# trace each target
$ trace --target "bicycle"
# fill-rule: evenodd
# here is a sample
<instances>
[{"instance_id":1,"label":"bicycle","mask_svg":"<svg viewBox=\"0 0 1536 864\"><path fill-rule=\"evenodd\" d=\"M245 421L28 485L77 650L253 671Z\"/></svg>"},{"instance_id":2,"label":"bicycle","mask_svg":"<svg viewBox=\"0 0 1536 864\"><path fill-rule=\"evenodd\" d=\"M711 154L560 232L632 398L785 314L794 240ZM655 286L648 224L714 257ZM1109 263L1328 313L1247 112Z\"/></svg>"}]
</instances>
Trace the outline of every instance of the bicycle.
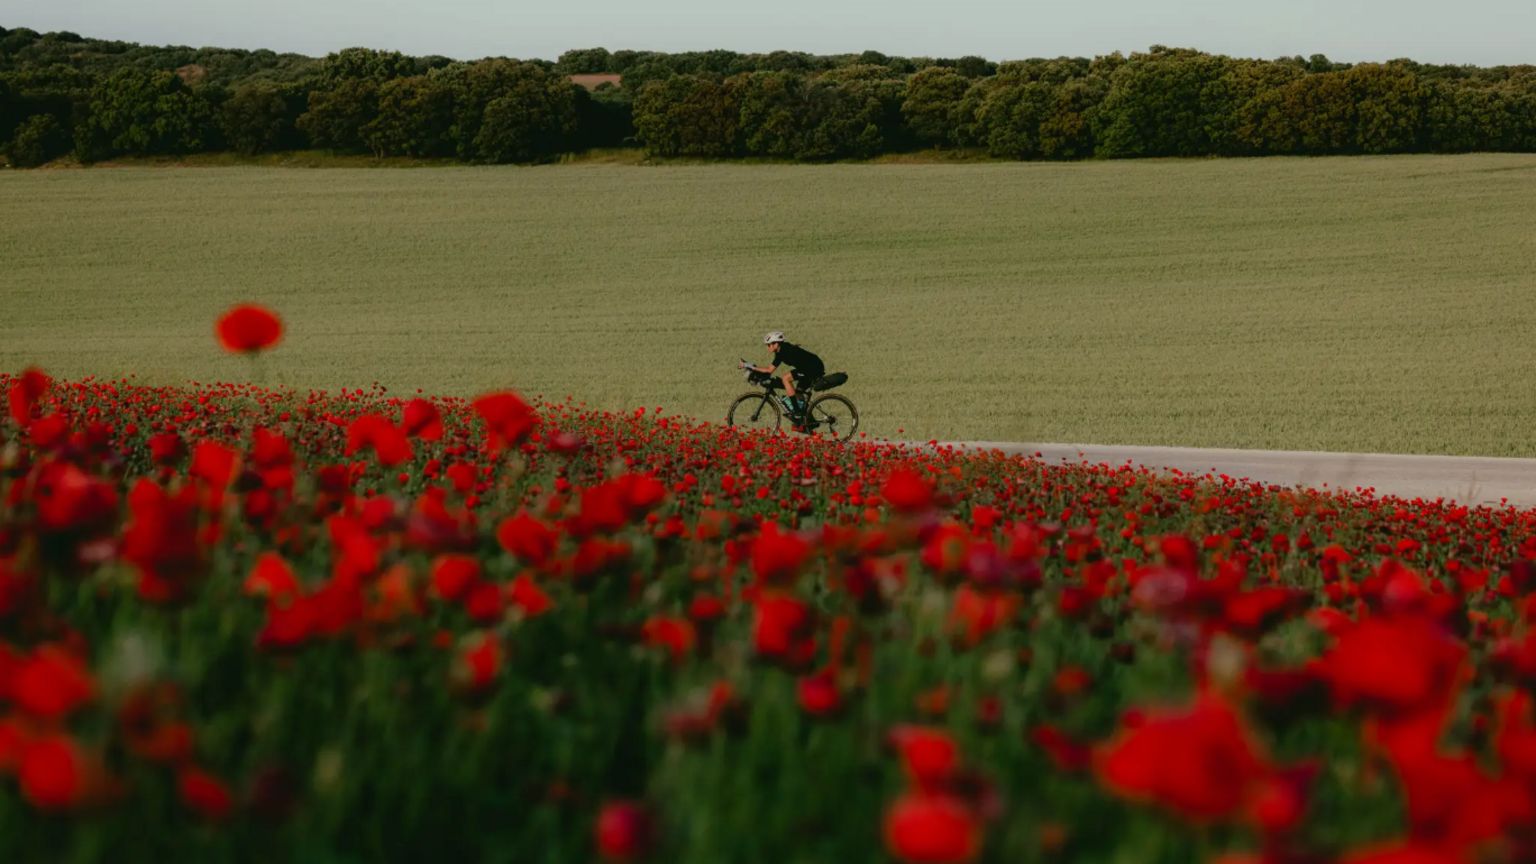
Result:
<instances>
[{"instance_id":1,"label":"bicycle","mask_svg":"<svg viewBox=\"0 0 1536 864\"><path fill-rule=\"evenodd\" d=\"M813 395L839 386L847 381L847 373L838 372L824 375L806 387L797 389L797 395L806 400L805 417L793 418L796 430L809 434L824 434L836 440L849 440L857 430L859 419L857 410L851 400L840 394ZM776 431L781 427L784 414L774 390L783 390L782 382L768 373L748 369L745 376L748 383L762 388L760 392L750 392L735 398L727 412L727 426Z\"/></svg>"}]
</instances>

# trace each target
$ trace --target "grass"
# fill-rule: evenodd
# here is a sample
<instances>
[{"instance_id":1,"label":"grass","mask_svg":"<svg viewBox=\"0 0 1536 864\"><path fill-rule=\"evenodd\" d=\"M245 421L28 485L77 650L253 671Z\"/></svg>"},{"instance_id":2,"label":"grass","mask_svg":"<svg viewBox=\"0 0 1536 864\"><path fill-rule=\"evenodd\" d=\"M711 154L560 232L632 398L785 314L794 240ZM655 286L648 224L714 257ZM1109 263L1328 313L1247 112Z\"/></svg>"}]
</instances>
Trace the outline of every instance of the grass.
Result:
<instances>
[{"instance_id":1,"label":"grass","mask_svg":"<svg viewBox=\"0 0 1536 864\"><path fill-rule=\"evenodd\" d=\"M1536 194L1536 155L1060 163L1056 164L666 165L583 164L529 168L446 167L431 171L287 171L256 166L1 173L0 369L36 363L58 375L136 375L157 382L257 377L266 383L333 389L379 381L392 389L464 394L504 386L616 408L645 405L713 419L743 387L733 368L736 357L762 358L761 332L781 328L852 377L844 391L858 403L871 433L916 437L1536 456L1531 419L1536 409L1536 242L1529 211ZM257 368L218 352L210 328L221 310L242 299L271 304L290 324L286 342Z\"/></svg>"}]
</instances>

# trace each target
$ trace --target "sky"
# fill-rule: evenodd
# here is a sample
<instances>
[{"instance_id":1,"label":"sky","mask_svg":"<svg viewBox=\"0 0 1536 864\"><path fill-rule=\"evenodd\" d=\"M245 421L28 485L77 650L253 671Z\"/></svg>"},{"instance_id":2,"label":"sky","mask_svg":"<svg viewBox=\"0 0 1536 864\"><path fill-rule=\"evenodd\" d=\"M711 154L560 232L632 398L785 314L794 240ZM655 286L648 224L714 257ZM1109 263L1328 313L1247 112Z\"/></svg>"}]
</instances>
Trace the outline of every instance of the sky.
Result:
<instances>
[{"instance_id":1,"label":"sky","mask_svg":"<svg viewBox=\"0 0 1536 864\"><path fill-rule=\"evenodd\" d=\"M775 0L751 4L721 0L283 0L0 0L0 26L72 31L88 36L144 43L277 50L319 55L352 45L469 59L491 56L555 59L563 50L597 46L674 52L720 48L752 53L782 49L824 54L876 50L893 55L955 57L971 54L997 60L1129 52L1160 44L1244 57L1324 54L1336 61L1361 62L1407 57L1424 62L1487 65L1536 63L1536 0L1092 0L1088 2L1020 0Z\"/></svg>"}]
</instances>

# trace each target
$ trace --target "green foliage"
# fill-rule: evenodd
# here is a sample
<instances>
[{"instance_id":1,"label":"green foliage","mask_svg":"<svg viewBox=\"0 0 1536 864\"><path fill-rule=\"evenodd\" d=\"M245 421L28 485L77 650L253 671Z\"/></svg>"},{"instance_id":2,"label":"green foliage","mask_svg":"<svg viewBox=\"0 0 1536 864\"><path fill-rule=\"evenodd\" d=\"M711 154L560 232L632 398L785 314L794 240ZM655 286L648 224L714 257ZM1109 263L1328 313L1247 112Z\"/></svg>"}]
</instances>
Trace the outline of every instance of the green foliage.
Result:
<instances>
[{"instance_id":1,"label":"green foliage","mask_svg":"<svg viewBox=\"0 0 1536 864\"><path fill-rule=\"evenodd\" d=\"M536 161L547 158L568 148L578 124L577 93L581 90L560 76L547 74L539 67L523 64L516 69L510 86L485 106L482 123L474 141L474 150L479 160L496 163Z\"/></svg>"},{"instance_id":2,"label":"green foliage","mask_svg":"<svg viewBox=\"0 0 1536 864\"><path fill-rule=\"evenodd\" d=\"M378 114L359 130L362 141L377 156L439 157L452 155L455 149L451 134L454 112L453 92L446 84L425 74L385 81L379 88Z\"/></svg>"},{"instance_id":3,"label":"green foliage","mask_svg":"<svg viewBox=\"0 0 1536 864\"><path fill-rule=\"evenodd\" d=\"M906 97L901 106L901 112L911 132L918 142L927 145L938 145L956 143L956 130L960 124L958 116L961 101L972 85L971 81L953 69L942 67L928 67L914 74L907 82Z\"/></svg>"},{"instance_id":4,"label":"green foliage","mask_svg":"<svg viewBox=\"0 0 1536 864\"><path fill-rule=\"evenodd\" d=\"M365 80L380 84L391 79L410 76L418 72L417 61L397 51L383 51L358 47L353 47L328 55L321 64L318 77L322 87L333 88L344 81Z\"/></svg>"},{"instance_id":5,"label":"green foliage","mask_svg":"<svg viewBox=\"0 0 1536 864\"><path fill-rule=\"evenodd\" d=\"M314 145L340 152L478 161L538 160L558 152L639 145L651 156L754 157L815 161L876 156L924 147L983 148L994 157L1020 159L1162 156L1329 154L1536 149L1536 66L1475 67L1413 63L1344 65L1317 54L1256 61L1153 45L1146 53L992 61L980 58L899 57L872 50L827 56L787 51L745 54L724 49L673 53L595 48L566 50L557 61L496 58L470 62L351 47L320 59L264 51L141 45L17 28L0 32L0 142L9 141L23 120L51 114L85 158L229 147L247 155ZM129 122L102 89L122 74L162 82L174 71L192 101L168 93L158 108L138 110L150 121ZM620 86L594 93L563 90L566 75L618 73ZM497 131L481 136L490 104L496 107ZM93 104L113 115L93 121Z\"/></svg>"},{"instance_id":6,"label":"green foliage","mask_svg":"<svg viewBox=\"0 0 1536 864\"><path fill-rule=\"evenodd\" d=\"M727 83L739 93L742 152L754 156L812 161L871 156L895 147L902 133L900 110L904 87L901 81L889 78L884 67L849 67L821 76L807 77L792 73L760 72L735 77Z\"/></svg>"},{"instance_id":7,"label":"green foliage","mask_svg":"<svg viewBox=\"0 0 1536 864\"><path fill-rule=\"evenodd\" d=\"M1052 109L1055 99L1055 87L1045 81L1001 80L988 89L976 113L978 132L990 155L1015 159L1032 159L1041 157L1039 131Z\"/></svg>"},{"instance_id":8,"label":"green foliage","mask_svg":"<svg viewBox=\"0 0 1536 864\"><path fill-rule=\"evenodd\" d=\"M1240 141L1253 152L1277 154L1314 154L1351 151L1354 145L1355 107L1349 100L1349 86L1344 72L1324 72L1298 78L1278 88L1261 92L1246 104L1238 133Z\"/></svg>"},{"instance_id":9,"label":"green foliage","mask_svg":"<svg viewBox=\"0 0 1536 864\"><path fill-rule=\"evenodd\" d=\"M223 103L220 110L220 122L224 140L236 151L248 155L294 148L301 144L296 122L304 107L303 94L293 89L265 83L250 83L237 88Z\"/></svg>"},{"instance_id":10,"label":"green foliage","mask_svg":"<svg viewBox=\"0 0 1536 864\"><path fill-rule=\"evenodd\" d=\"M1074 78L1055 86L1050 109L1041 121L1039 132L1039 144L1041 156L1048 159L1078 159L1093 156L1095 145L1092 122L1093 114L1106 95L1109 85L1106 79L1095 76Z\"/></svg>"},{"instance_id":11,"label":"green foliage","mask_svg":"<svg viewBox=\"0 0 1536 864\"><path fill-rule=\"evenodd\" d=\"M178 76L169 72L146 72L133 69L123 69L98 83L90 92L88 120L76 128L75 141L76 155L85 162L126 153L149 154L181 154L199 151L217 143L218 134L213 105L199 93L187 87Z\"/></svg>"},{"instance_id":12,"label":"green foliage","mask_svg":"<svg viewBox=\"0 0 1536 864\"><path fill-rule=\"evenodd\" d=\"M1344 72L1350 87L1349 98L1355 104L1356 124L1355 146L1363 153L1407 152L1418 149L1420 127L1428 92L1413 73L1400 67L1376 64L1362 64Z\"/></svg>"},{"instance_id":13,"label":"green foliage","mask_svg":"<svg viewBox=\"0 0 1536 864\"><path fill-rule=\"evenodd\" d=\"M469 63L458 63L432 70L428 76L441 83L452 92L452 127L450 133L458 158L472 161L477 158L474 142L479 133L486 107L492 101L514 86L520 74L520 62L502 59L493 59Z\"/></svg>"},{"instance_id":14,"label":"green foliage","mask_svg":"<svg viewBox=\"0 0 1536 864\"><path fill-rule=\"evenodd\" d=\"M569 50L561 54L555 65L555 71L563 75L580 74L594 74L610 72L611 53L605 48L594 48Z\"/></svg>"},{"instance_id":15,"label":"green foliage","mask_svg":"<svg viewBox=\"0 0 1536 864\"><path fill-rule=\"evenodd\" d=\"M18 167L31 167L43 164L69 151L70 144L68 135L63 125L52 114L37 114L20 124L7 151L11 163Z\"/></svg>"},{"instance_id":16,"label":"green foliage","mask_svg":"<svg viewBox=\"0 0 1536 864\"><path fill-rule=\"evenodd\" d=\"M661 156L695 156L715 157L735 155L741 112L740 78L726 82L714 76L697 75L680 75L646 83L634 101L634 119L637 135L649 154Z\"/></svg>"},{"instance_id":17,"label":"green foliage","mask_svg":"<svg viewBox=\"0 0 1536 864\"><path fill-rule=\"evenodd\" d=\"M297 119L297 125L316 147L343 152L359 152L367 149L362 131L379 116L379 88L377 83L368 79L353 79L340 82L334 89L318 90L309 94L307 111Z\"/></svg>"},{"instance_id":18,"label":"green foliage","mask_svg":"<svg viewBox=\"0 0 1536 864\"><path fill-rule=\"evenodd\" d=\"M979 78L993 75L996 71L996 64L974 55L970 55L959 58L954 64L954 68L961 74L968 78Z\"/></svg>"},{"instance_id":19,"label":"green foliage","mask_svg":"<svg viewBox=\"0 0 1536 864\"><path fill-rule=\"evenodd\" d=\"M1110 86L1098 114L1096 134L1100 155L1115 158L1155 156L1196 156L1218 152L1223 117L1232 110L1231 99L1223 82L1230 60L1185 49L1154 49L1150 54L1135 54L1111 75Z\"/></svg>"},{"instance_id":20,"label":"green foliage","mask_svg":"<svg viewBox=\"0 0 1536 864\"><path fill-rule=\"evenodd\" d=\"M10 81L4 77L0 77L0 140L7 138L13 132L22 118L20 101Z\"/></svg>"}]
</instances>

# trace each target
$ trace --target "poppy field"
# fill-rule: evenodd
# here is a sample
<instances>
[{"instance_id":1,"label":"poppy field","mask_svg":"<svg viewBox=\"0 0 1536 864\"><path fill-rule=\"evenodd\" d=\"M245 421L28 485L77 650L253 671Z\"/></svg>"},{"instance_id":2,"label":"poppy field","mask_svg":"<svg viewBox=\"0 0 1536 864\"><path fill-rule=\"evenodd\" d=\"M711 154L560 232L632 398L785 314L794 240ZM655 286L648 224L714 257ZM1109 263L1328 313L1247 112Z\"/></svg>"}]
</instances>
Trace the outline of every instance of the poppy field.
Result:
<instances>
[{"instance_id":1,"label":"poppy field","mask_svg":"<svg viewBox=\"0 0 1536 864\"><path fill-rule=\"evenodd\" d=\"M1500 862L1536 856L1536 512L1337 494L956 450L740 432L643 409L614 413L495 390L467 399L354 388L327 393L235 384L148 386L120 379L56 379L31 368L0 381L0 860L819 862ZM217 321L218 342L252 364L284 337L284 324L263 307L236 307Z\"/></svg>"},{"instance_id":2,"label":"poppy field","mask_svg":"<svg viewBox=\"0 0 1536 864\"><path fill-rule=\"evenodd\" d=\"M245 363L205 351L208 322L230 305L254 297L282 309L291 329L258 380L302 390L382 386L466 398L513 383L527 397L574 398L609 411L661 406L670 414L718 421L739 391L735 359L766 360L761 335L778 329L851 377L847 389L871 435L907 440L978 440L1533 457L1536 308L1529 211L1536 194L1536 153L1446 156L1090 161L1076 164L578 165L421 168L127 167L0 172L8 219L0 220L0 369L40 367L61 378L132 375L147 384L250 379Z\"/></svg>"}]
</instances>

